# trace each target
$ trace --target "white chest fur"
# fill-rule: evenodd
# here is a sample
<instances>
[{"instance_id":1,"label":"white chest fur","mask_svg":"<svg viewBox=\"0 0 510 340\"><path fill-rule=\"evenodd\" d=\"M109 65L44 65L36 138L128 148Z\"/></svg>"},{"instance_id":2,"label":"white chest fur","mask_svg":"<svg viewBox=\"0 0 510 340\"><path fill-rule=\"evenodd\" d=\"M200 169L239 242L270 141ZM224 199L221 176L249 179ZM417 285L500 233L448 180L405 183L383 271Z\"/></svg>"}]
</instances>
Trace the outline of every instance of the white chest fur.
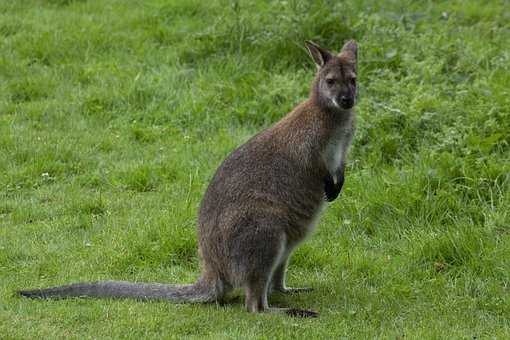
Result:
<instances>
[{"instance_id":1,"label":"white chest fur","mask_svg":"<svg viewBox=\"0 0 510 340\"><path fill-rule=\"evenodd\" d=\"M330 174L331 174L335 183L338 181L336 174L342 163L344 163L349 145L350 145L353 135L353 129L352 125L340 127L335 130L325 148L323 155L324 161Z\"/></svg>"}]
</instances>

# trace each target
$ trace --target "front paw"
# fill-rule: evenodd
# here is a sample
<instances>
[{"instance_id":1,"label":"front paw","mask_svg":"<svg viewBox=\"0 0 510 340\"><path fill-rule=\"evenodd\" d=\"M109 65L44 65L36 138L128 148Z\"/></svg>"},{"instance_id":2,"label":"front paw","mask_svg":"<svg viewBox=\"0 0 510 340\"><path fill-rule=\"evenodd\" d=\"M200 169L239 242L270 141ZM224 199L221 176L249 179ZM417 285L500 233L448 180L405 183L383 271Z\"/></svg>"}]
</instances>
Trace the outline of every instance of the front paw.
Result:
<instances>
[{"instance_id":1,"label":"front paw","mask_svg":"<svg viewBox=\"0 0 510 340\"><path fill-rule=\"evenodd\" d=\"M325 180L325 184L324 189L325 193L325 197L328 202L332 202L333 201L338 197L341 190L341 186L337 184L335 184L332 177L328 176Z\"/></svg>"}]
</instances>

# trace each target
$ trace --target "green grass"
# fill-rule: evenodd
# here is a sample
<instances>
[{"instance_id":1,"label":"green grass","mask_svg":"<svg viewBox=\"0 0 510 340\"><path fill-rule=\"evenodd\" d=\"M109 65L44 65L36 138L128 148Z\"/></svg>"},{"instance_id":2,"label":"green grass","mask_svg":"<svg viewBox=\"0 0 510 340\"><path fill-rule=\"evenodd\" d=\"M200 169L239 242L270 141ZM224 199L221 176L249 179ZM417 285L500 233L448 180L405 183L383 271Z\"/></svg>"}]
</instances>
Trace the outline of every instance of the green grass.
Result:
<instances>
[{"instance_id":1,"label":"green grass","mask_svg":"<svg viewBox=\"0 0 510 340\"><path fill-rule=\"evenodd\" d=\"M292 338L510 338L510 52L510 4L506 1L320 1L197 1L7 0L0 2L0 333L2 338ZM320 319L307 320L274 315L249 315L241 304L199 306L82 299L37 302L12 295L18 289L111 278L136 281L191 282L198 276L195 227L197 206L210 178L224 157L250 136L279 119L307 95L314 68L302 45L307 38L337 51L346 39L355 38L360 44L358 128L350 158L345 190L326 212L315 235L295 252L289 270L289 284L316 288L311 294L271 297L271 304L319 310Z\"/></svg>"}]
</instances>

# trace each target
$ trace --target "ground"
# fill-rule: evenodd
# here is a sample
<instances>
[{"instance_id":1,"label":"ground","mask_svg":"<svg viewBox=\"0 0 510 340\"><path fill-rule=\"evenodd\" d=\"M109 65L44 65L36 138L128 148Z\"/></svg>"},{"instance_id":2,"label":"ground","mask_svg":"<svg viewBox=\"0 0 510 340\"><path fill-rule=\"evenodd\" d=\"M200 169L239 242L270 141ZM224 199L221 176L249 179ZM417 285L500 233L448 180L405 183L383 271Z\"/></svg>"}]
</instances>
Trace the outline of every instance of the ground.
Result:
<instances>
[{"instance_id":1,"label":"ground","mask_svg":"<svg viewBox=\"0 0 510 340\"><path fill-rule=\"evenodd\" d=\"M329 1L261 1L7 0L0 3L0 332L4 338L307 338L510 338L510 192L510 4L506 1ZM174 305L170 303L81 299L40 301L16 297L15 290L102 279L186 283L198 278L195 226L197 209L208 182L224 157L256 132L269 126L306 98L315 69L302 44L307 38L336 51L351 37L359 41L359 81L358 128L348 163L344 192L327 209L314 235L296 251L290 263L288 279L291 286L313 286L314 292L292 296L271 296L272 304L320 311L319 319L302 319L276 315L253 315L245 312L241 301L225 305Z\"/></svg>"}]
</instances>

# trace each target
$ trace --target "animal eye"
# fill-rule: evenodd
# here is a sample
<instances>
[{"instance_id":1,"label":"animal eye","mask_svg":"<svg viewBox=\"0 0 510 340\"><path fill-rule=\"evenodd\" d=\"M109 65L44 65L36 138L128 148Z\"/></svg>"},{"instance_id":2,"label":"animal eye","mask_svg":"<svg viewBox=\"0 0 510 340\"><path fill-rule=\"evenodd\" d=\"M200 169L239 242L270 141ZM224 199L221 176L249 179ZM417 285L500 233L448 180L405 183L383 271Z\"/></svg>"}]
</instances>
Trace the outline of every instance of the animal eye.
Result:
<instances>
[{"instance_id":1,"label":"animal eye","mask_svg":"<svg viewBox=\"0 0 510 340\"><path fill-rule=\"evenodd\" d=\"M335 82L335 79L331 78L327 78L326 81L326 82L328 86L332 86Z\"/></svg>"},{"instance_id":2,"label":"animal eye","mask_svg":"<svg viewBox=\"0 0 510 340\"><path fill-rule=\"evenodd\" d=\"M356 77L352 77L350 78L351 84L356 85Z\"/></svg>"}]
</instances>

